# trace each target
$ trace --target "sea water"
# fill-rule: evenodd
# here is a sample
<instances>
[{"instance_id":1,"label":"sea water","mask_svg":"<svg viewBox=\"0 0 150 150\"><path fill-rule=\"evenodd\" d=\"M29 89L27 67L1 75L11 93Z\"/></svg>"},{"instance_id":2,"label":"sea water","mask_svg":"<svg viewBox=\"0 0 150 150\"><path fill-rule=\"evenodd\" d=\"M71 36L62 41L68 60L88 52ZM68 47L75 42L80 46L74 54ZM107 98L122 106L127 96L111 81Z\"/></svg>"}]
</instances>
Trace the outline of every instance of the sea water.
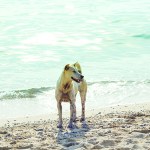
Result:
<instances>
[{"instance_id":1,"label":"sea water","mask_svg":"<svg viewBox=\"0 0 150 150\"><path fill-rule=\"evenodd\" d=\"M74 63L78 61L81 65L83 69L83 74L88 84L88 90L86 104L87 109L92 109L122 104L129 104L146 102L150 102L150 0L108 0L78 0L45 0L41 1L33 0L0 0L0 118L23 117L21 116L38 115L52 113L57 113L56 102L54 92L56 82L65 65L69 63ZM77 108L81 109L79 96L77 96ZM69 104L63 104L63 110L69 110Z\"/></svg>"}]
</instances>

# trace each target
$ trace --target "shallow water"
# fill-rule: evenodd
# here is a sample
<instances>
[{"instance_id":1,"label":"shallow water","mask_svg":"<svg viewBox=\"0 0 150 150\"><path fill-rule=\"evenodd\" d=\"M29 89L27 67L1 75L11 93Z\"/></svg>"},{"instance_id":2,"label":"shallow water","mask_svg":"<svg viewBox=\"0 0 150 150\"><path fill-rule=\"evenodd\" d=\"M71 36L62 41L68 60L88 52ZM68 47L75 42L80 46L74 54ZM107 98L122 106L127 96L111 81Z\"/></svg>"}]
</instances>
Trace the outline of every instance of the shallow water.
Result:
<instances>
[{"instance_id":1,"label":"shallow water","mask_svg":"<svg viewBox=\"0 0 150 150\"><path fill-rule=\"evenodd\" d=\"M10 117L38 114L43 114L51 112L56 112L56 108L54 94L54 89L56 81L60 74L65 64L72 63L79 61L83 68L83 73L89 85L87 100L87 107L92 106L104 107L109 105L113 105L139 102L145 102L150 101L150 49L150 0L137 1L133 0L109 0L111 1L97 0L93 1L89 0L84 0L76 1L72 0L40 1L30 0L14 1L8 0L6 1L0 0L0 30L1 28L0 38L0 117ZM77 101L80 108L80 100Z\"/></svg>"}]
</instances>

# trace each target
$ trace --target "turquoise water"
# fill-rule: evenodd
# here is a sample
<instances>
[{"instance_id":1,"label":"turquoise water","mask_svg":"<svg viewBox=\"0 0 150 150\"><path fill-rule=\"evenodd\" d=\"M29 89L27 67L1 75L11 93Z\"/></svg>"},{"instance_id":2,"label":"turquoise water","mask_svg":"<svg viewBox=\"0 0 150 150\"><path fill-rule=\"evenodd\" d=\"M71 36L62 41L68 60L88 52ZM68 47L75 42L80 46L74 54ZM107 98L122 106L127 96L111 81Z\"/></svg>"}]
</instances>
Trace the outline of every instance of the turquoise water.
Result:
<instances>
[{"instance_id":1,"label":"turquoise water","mask_svg":"<svg viewBox=\"0 0 150 150\"><path fill-rule=\"evenodd\" d=\"M57 0L53 1L46 0L42 1L30 0L6 0L8 1L0 0L0 27L1 31L0 36L0 117L11 117L38 114L43 114L58 111L55 107L54 89L56 81L60 74L65 64L72 63L77 61L81 63L84 75L89 85L87 101L87 108L92 104L93 108L97 106L101 107L111 105L127 103L144 102L150 101L150 13L150 0L111 0L107 1L103 0L82 0L78 1L72 0Z\"/></svg>"}]
</instances>

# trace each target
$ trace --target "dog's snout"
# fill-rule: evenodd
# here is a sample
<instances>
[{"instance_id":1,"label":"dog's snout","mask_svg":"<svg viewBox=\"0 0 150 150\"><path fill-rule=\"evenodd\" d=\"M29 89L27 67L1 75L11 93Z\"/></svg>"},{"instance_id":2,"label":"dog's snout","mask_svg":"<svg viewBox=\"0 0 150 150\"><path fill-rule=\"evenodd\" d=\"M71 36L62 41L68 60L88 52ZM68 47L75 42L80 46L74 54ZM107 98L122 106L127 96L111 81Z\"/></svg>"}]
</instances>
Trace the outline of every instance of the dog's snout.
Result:
<instances>
[{"instance_id":1,"label":"dog's snout","mask_svg":"<svg viewBox=\"0 0 150 150\"><path fill-rule=\"evenodd\" d=\"M81 79L85 78L83 77L85 76L81 75Z\"/></svg>"}]
</instances>

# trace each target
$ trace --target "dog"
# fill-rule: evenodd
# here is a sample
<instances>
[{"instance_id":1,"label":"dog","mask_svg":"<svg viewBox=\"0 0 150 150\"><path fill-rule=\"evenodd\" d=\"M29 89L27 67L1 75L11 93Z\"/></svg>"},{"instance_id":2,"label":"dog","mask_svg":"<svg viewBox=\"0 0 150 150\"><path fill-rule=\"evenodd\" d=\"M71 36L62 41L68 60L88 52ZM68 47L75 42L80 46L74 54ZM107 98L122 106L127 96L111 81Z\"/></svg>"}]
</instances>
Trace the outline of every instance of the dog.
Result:
<instances>
[{"instance_id":1,"label":"dog","mask_svg":"<svg viewBox=\"0 0 150 150\"><path fill-rule=\"evenodd\" d=\"M70 119L69 123L68 128L73 128L73 122L77 121L76 120L76 106L75 104L76 100L76 96L78 92L79 91L81 99L82 111L80 122L85 121L85 105L87 89L87 83L82 74L82 72L80 64L77 62L74 64L67 64L64 68L61 75L58 80L57 83L55 91L55 97L57 101L57 106L58 110L59 120L57 127L60 128L62 128L62 107L61 103L64 102L70 102Z\"/></svg>"}]
</instances>

